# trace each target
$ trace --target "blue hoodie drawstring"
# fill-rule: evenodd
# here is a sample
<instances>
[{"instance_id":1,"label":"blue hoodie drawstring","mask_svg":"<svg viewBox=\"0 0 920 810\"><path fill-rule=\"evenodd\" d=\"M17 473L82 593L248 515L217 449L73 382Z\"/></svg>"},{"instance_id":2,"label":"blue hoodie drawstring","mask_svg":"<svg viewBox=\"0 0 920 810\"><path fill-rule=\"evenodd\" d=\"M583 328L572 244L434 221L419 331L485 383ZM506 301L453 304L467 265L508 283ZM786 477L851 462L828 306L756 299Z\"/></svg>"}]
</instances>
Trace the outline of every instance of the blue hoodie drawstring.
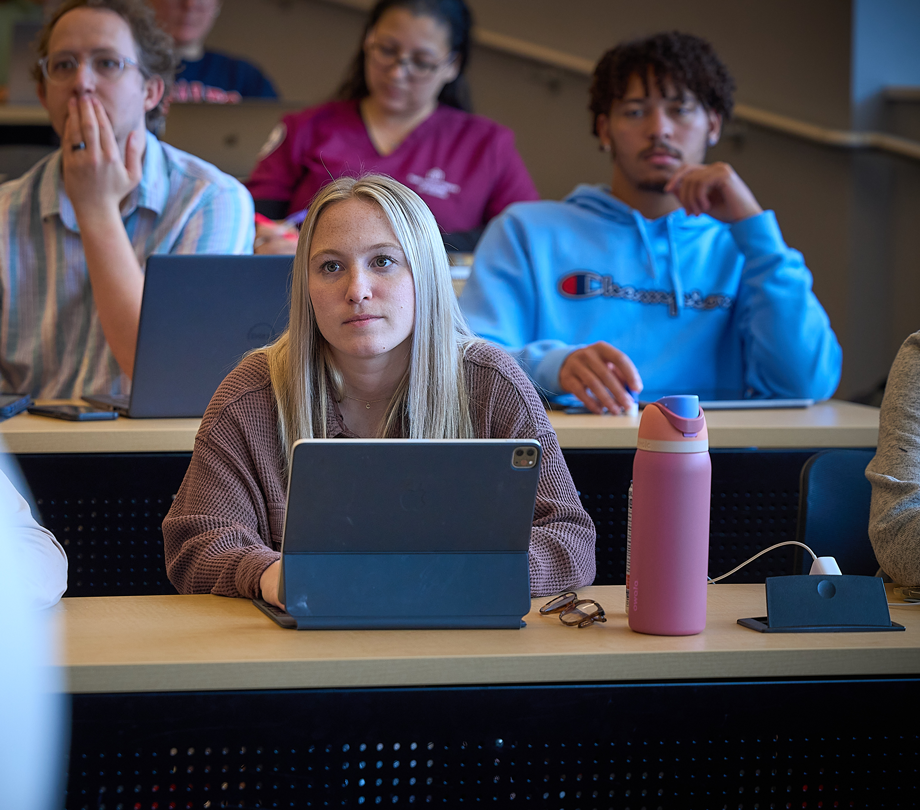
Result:
<instances>
[{"instance_id":1,"label":"blue hoodie drawstring","mask_svg":"<svg viewBox=\"0 0 920 810\"><path fill-rule=\"evenodd\" d=\"M673 317L677 317L683 308L683 295L678 256L673 228L672 214L666 218L670 264L669 273L673 291L673 295L669 305L669 314ZM632 210L632 215L641 239L647 253L651 274L654 279L658 279L658 269L653 250L648 234L645 219L638 211Z\"/></svg>"},{"instance_id":2,"label":"blue hoodie drawstring","mask_svg":"<svg viewBox=\"0 0 920 810\"><path fill-rule=\"evenodd\" d=\"M673 219L674 213L667 216L666 221L670 260L670 272L671 280L674 292L674 297L671 303L670 310L671 317L677 317L684 306L684 298L681 279L678 254L673 229Z\"/></svg>"},{"instance_id":3,"label":"blue hoodie drawstring","mask_svg":"<svg viewBox=\"0 0 920 810\"><path fill-rule=\"evenodd\" d=\"M648 235L644 217L637 211L631 210L632 216L640 235L643 244L647 253L649 262L650 274L653 279L658 279L658 268L655 260L652 246Z\"/></svg>"}]
</instances>

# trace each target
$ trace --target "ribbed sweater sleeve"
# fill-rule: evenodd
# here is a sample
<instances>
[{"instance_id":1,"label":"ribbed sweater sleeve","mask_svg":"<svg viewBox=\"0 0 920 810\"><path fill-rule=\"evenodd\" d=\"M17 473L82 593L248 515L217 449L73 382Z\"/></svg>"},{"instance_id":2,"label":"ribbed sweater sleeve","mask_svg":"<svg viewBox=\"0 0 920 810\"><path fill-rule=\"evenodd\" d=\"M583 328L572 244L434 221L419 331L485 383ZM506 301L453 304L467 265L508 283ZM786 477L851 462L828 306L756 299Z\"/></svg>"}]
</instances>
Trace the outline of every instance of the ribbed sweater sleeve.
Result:
<instances>
[{"instance_id":1,"label":"ribbed sweater sleeve","mask_svg":"<svg viewBox=\"0 0 920 810\"><path fill-rule=\"evenodd\" d=\"M534 596L550 594L591 584L595 576L595 551L596 531L593 523L581 504L554 432L535 389L526 375L508 354L490 343L475 343L467 351L465 367L471 398L471 414L476 435L483 438L536 438L542 445L542 457L530 546L530 588Z\"/></svg>"},{"instance_id":2,"label":"ribbed sweater sleeve","mask_svg":"<svg viewBox=\"0 0 920 810\"><path fill-rule=\"evenodd\" d=\"M865 473L872 486L869 534L878 561L884 571L898 584L910 586L920 586L920 331L909 337L902 346L891 368L881 409L877 452Z\"/></svg>"},{"instance_id":3,"label":"ribbed sweater sleeve","mask_svg":"<svg viewBox=\"0 0 920 810\"><path fill-rule=\"evenodd\" d=\"M285 490L276 408L264 357L258 355L246 359L222 383L208 407L197 436L190 466L163 525L167 574L179 593L210 593L226 596L253 598L259 596L259 580L265 568L278 559L284 516Z\"/></svg>"}]
</instances>

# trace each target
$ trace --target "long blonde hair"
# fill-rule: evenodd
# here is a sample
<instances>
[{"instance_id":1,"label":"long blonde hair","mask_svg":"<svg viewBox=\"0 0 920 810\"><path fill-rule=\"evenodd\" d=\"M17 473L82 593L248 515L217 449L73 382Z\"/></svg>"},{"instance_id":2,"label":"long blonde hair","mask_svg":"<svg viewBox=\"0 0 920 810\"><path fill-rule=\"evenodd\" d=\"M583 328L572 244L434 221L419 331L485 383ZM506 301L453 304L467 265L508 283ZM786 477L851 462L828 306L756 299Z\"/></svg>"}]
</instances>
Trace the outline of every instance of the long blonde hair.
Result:
<instances>
[{"instance_id":1,"label":"long blonde hair","mask_svg":"<svg viewBox=\"0 0 920 810\"><path fill-rule=\"evenodd\" d=\"M408 370L388 404L380 433L381 437L425 438L473 438L462 359L467 346L475 340L463 317L453 291L447 257L434 216L417 194L388 176L371 174L356 178L344 177L332 182L318 192L302 228L294 261L289 327L275 343L258 351L266 355L279 414L279 429L285 464L296 439L327 437L328 399L343 400L344 382L328 344L319 330L309 293L309 254L317 223L327 207L352 198L376 204L386 216L404 252L412 274L415 293L415 318Z\"/></svg>"}]
</instances>

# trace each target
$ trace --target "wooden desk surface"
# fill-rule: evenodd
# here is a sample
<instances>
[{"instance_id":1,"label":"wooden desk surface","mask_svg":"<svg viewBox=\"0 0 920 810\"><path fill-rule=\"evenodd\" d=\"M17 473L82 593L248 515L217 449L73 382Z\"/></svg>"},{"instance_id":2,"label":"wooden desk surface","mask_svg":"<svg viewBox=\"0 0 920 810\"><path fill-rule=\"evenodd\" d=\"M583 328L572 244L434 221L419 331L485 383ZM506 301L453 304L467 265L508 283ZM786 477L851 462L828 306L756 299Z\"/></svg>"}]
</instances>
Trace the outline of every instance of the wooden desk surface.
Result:
<instances>
[{"instance_id":1,"label":"wooden desk surface","mask_svg":"<svg viewBox=\"0 0 920 810\"><path fill-rule=\"evenodd\" d=\"M597 599L607 610L608 622L583 629L563 626L555 616L541 617L535 610L547 600L536 599L525 629L480 631L296 631L279 628L248 601L207 595L73 598L63 600L57 608L62 627L63 660L71 693L491 684L813 676L917 675L920 671L920 607L891 610L894 620L908 627L905 632L821 634L761 634L735 624L738 618L765 614L764 585L712 585L709 591L708 628L696 637L649 637L629 631L623 611L624 586L604 586L581 589L579 595Z\"/></svg>"},{"instance_id":2,"label":"wooden desk surface","mask_svg":"<svg viewBox=\"0 0 920 810\"><path fill-rule=\"evenodd\" d=\"M22 413L0 423L0 435L9 453L54 453L191 452L200 419L129 419L120 417L114 420L103 421L74 422Z\"/></svg>"},{"instance_id":3,"label":"wooden desk surface","mask_svg":"<svg viewBox=\"0 0 920 810\"><path fill-rule=\"evenodd\" d=\"M8 104L0 105L0 125L14 126L37 125L50 125L50 117L46 109L39 104L36 99L36 104Z\"/></svg>"},{"instance_id":4,"label":"wooden desk surface","mask_svg":"<svg viewBox=\"0 0 920 810\"><path fill-rule=\"evenodd\" d=\"M814 448L837 447L873 447L877 446L879 409L842 401L831 400L808 408L761 410L708 411L706 415L711 448ZM553 411L548 414L563 449L586 448L635 448L640 417L576 415Z\"/></svg>"},{"instance_id":5,"label":"wooden desk surface","mask_svg":"<svg viewBox=\"0 0 920 810\"><path fill-rule=\"evenodd\" d=\"M707 413L711 448L786 448L875 447L877 443L879 409L840 401L830 401L805 409L716 411ZM146 452L191 452L199 423L197 419L119 419L112 421L79 423L21 414L0 424L0 435L11 453ZM563 448L635 449L640 417L579 415L551 412L549 416Z\"/></svg>"}]
</instances>

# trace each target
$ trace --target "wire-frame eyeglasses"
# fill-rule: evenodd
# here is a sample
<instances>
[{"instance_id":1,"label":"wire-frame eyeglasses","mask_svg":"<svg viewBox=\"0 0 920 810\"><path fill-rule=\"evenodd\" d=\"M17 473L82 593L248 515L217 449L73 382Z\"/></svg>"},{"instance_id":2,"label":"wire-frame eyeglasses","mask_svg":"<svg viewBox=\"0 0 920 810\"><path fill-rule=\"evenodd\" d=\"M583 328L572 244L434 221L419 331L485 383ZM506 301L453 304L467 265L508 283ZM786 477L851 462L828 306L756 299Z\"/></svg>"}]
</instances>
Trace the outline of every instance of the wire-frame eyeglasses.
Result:
<instances>
[{"instance_id":1,"label":"wire-frame eyeglasses","mask_svg":"<svg viewBox=\"0 0 920 810\"><path fill-rule=\"evenodd\" d=\"M599 603L591 599L579 599L575 592L567 592L555 597L538 610L542 616L554 613L559 613L560 622L569 626L586 627L596 622L603 623L607 621L604 609Z\"/></svg>"},{"instance_id":2,"label":"wire-frame eyeglasses","mask_svg":"<svg viewBox=\"0 0 920 810\"><path fill-rule=\"evenodd\" d=\"M117 53L111 52L95 52L85 58L71 52L56 52L39 60L43 74L48 81L55 84L65 84L74 80L81 64L88 64L98 78L111 83L119 80L128 66L136 68L143 73L137 61Z\"/></svg>"},{"instance_id":3,"label":"wire-frame eyeglasses","mask_svg":"<svg viewBox=\"0 0 920 810\"><path fill-rule=\"evenodd\" d=\"M456 54L452 52L442 60L437 62L431 61L420 56L402 56L398 47L384 43L372 42L366 45L366 54L383 70L388 70L397 65L405 68L409 77L416 80L422 80L430 78L437 70L448 64L456 58Z\"/></svg>"}]
</instances>

